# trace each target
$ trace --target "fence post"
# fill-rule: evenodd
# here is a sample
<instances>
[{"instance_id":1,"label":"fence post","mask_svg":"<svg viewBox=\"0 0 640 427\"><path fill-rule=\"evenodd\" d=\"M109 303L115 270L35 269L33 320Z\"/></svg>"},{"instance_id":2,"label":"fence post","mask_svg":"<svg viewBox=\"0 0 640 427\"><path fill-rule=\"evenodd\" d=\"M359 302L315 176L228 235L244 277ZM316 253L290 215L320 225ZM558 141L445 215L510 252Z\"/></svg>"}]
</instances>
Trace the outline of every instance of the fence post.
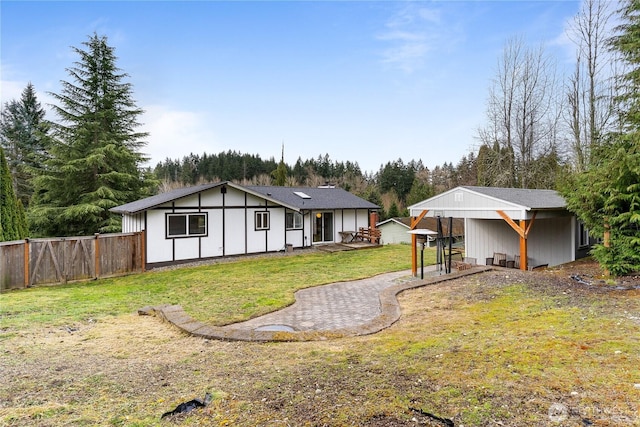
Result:
<instances>
[{"instance_id":1,"label":"fence post","mask_svg":"<svg viewBox=\"0 0 640 427\"><path fill-rule=\"evenodd\" d=\"M100 275L100 263L99 238L99 233L95 233L94 236L95 236L94 253L94 271L95 279L98 279Z\"/></svg>"},{"instance_id":2,"label":"fence post","mask_svg":"<svg viewBox=\"0 0 640 427\"><path fill-rule=\"evenodd\" d=\"M24 285L26 289L29 285L30 276L29 278L30 267L30 263L29 256L30 252L29 247L29 239L27 238L25 239L24 248Z\"/></svg>"},{"instance_id":3,"label":"fence post","mask_svg":"<svg viewBox=\"0 0 640 427\"><path fill-rule=\"evenodd\" d=\"M141 271L144 272L146 271L146 231L144 230L140 232L139 233L139 237L141 242L140 246L141 250L140 261L141 259Z\"/></svg>"}]
</instances>

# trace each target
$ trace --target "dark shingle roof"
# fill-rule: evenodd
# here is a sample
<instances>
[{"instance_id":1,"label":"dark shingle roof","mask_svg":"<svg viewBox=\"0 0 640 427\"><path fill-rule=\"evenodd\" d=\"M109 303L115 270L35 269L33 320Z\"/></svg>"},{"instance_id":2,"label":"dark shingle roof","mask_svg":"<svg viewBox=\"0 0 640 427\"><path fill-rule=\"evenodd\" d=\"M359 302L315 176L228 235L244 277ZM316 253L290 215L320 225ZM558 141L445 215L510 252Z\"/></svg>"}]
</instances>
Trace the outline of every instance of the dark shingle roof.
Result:
<instances>
[{"instance_id":1,"label":"dark shingle roof","mask_svg":"<svg viewBox=\"0 0 640 427\"><path fill-rule=\"evenodd\" d=\"M268 186L248 186L247 188L255 192L269 196L288 205L297 207L299 209L378 209L378 206L359 197L341 188L327 187L290 187ZM295 192L303 193L309 196L309 198L303 198Z\"/></svg>"},{"instance_id":2,"label":"dark shingle roof","mask_svg":"<svg viewBox=\"0 0 640 427\"><path fill-rule=\"evenodd\" d=\"M279 203L287 207L301 209L378 209L378 206L339 188L288 187L266 186L242 186L228 182L218 182L177 189L129 203L110 209L113 213L125 213L130 214L140 212L185 197L220 186L226 185L246 191L253 194L260 195L274 202ZM303 192L311 198L302 198L294 192Z\"/></svg>"},{"instance_id":3,"label":"dark shingle roof","mask_svg":"<svg viewBox=\"0 0 640 427\"><path fill-rule=\"evenodd\" d=\"M470 186L463 186L463 188L491 197L533 209L559 209L566 208L566 202L562 196L555 190L526 189L510 188L488 187Z\"/></svg>"},{"instance_id":4,"label":"dark shingle roof","mask_svg":"<svg viewBox=\"0 0 640 427\"><path fill-rule=\"evenodd\" d=\"M224 184L223 181L219 183L209 183L196 186L180 188L132 202L119 206L110 209L110 211L117 213L135 213L143 211L165 203L198 193Z\"/></svg>"}]
</instances>

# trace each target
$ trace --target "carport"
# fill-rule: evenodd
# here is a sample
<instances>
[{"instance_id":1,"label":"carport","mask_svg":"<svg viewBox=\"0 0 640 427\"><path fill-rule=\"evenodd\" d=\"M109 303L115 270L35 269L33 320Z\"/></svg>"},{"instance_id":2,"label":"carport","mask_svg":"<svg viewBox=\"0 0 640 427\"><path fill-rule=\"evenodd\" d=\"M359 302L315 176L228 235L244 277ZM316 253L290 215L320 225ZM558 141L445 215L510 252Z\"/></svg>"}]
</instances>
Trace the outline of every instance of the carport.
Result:
<instances>
[{"instance_id":1,"label":"carport","mask_svg":"<svg viewBox=\"0 0 640 427\"><path fill-rule=\"evenodd\" d=\"M408 207L412 219L411 226L413 230L423 217L462 218L465 223L465 248L466 256L482 260L493 257L493 253L505 253L514 258L519 257L519 268L526 271L530 265L548 264L556 265L572 261L586 253L585 247L589 244L588 234L579 225L575 218L566 208L566 202L559 193L553 190L524 189L470 186L460 186ZM415 236L412 240L412 270L415 276L417 269L417 257Z\"/></svg>"}]
</instances>

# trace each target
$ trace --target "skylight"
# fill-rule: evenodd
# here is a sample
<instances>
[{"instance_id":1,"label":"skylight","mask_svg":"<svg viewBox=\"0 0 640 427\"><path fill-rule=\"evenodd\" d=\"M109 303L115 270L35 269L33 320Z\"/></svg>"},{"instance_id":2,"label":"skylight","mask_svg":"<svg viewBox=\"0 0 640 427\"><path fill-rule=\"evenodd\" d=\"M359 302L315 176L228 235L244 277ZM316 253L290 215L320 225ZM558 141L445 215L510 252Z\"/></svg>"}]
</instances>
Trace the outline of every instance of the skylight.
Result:
<instances>
[{"instance_id":1,"label":"skylight","mask_svg":"<svg viewBox=\"0 0 640 427\"><path fill-rule=\"evenodd\" d=\"M311 196L310 196L303 192L299 191L295 191L294 194L295 194L301 198L304 199L311 199Z\"/></svg>"}]
</instances>

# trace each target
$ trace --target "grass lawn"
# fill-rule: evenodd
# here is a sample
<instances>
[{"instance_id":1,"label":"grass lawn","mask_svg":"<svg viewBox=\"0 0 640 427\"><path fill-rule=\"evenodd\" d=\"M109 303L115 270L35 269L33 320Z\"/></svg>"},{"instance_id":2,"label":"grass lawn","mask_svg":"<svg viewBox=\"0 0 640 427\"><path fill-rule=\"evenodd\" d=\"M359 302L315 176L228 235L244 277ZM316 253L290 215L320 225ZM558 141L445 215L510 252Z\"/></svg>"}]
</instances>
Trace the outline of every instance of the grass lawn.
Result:
<instances>
[{"instance_id":1,"label":"grass lawn","mask_svg":"<svg viewBox=\"0 0 640 427\"><path fill-rule=\"evenodd\" d=\"M213 265L154 272L108 280L29 289L0 295L0 425L5 426L199 426L444 426L425 412L450 419L458 426L640 426L640 291L578 286L562 272L494 271L409 291L401 294L402 318L390 328L374 335L317 342L283 343L220 342L189 337L153 317L137 316L134 311L147 304L181 304L192 317L218 325L246 319L291 303L294 289L410 268L410 247L402 246L330 254L319 253L241 260ZM207 408L160 421L160 415L184 401L203 396L209 390L215 399Z\"/></svg>"}]
</instances>

